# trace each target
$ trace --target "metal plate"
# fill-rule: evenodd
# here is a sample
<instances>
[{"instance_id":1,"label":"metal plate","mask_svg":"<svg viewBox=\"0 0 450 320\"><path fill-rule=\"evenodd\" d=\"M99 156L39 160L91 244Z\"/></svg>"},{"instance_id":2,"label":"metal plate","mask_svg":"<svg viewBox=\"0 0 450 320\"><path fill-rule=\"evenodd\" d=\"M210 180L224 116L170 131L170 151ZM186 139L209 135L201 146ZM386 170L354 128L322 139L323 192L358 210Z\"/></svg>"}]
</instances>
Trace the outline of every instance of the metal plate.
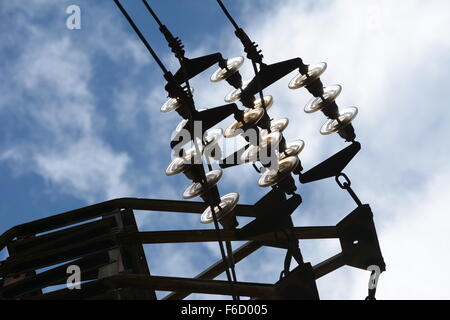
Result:
<instances>
[{"instance_id":1,"label":"metal plate","mask_svg":"<svg viewBox=\"0 0 450 320\"><path fill-rule=\"evenodd\" d=\"M274 170L266 170L261 176L258 182L260 187L270 187L276 185L286 178L299 164L299 159L296 157L289 157L279 162L279 167L278 171Z\"/></svg>"},{"instance_id":2,"label":"metal plate","mask_svg":"<svg viewBox=\"0 0 450 320\"><path fill-rule=\"evenodd\" d=\"M289 84L289 88L295 90L295 89L299 89L309 85L310 84L315 80L319 78L325 71L327 67L327 63L321 62L323 63L312 64L308 66L308 70L307 74L304 75L300 74L293 79L291 81Z\"/></svg>"},{"instance_id":3,"label":"metal plate","mask_svg":"<svg viewBox=\"0 0 450 320\"><path fill-rule=\"evenodd\" d=\"M253 145L248 148L242 155L241 157L241 161L245 162L245 163L258 161L258 154L260 153L269 147L274 147L278 146L282 138L282 134L279 132L273 132L271 133L263 136L258 146Z\"/></svg>"},{"instance_id":4,"label":"metal plate","mask_svg":"<svg viewBox=\"0 0 450 320\"><path fill-rule=\"evenodd\" d=\"M340 94L343 88L339 85L335 85L328 87L324 88L324 92L323 97L324 99L321 97L314 98L310 101L308 103L305 107L305 112L311 114L309 113L314 113L321 110L331 103L335 101Z\"/></svg>"},{"instance_id":5,"label":"metal plate","mask_svg":"<svg viewBox=\"0 0 450 320\"><path fill-rule=\"evenodd\" d=\"M214 207L214 211L216 215L217 220L219 221L229 214L234 210L238 203L239 199L239 193L231 193L222 197L219 206ZM201 224L209 224L214 222L210 205L203 213L201 217Z\"/></svg>"},{"instance_id":6,"label":"metal plate","mask_svg":"<svg viewBox=\"0 0 450 320\"><path fill-rule=\"evenodd\" d=\"M244 62L244 58L242 57L236 57L227 60L227 68L218 69L211 77L210 80L215 83L218 82L225 80L228 78L240 69Z\"/></svg>"},{"instance_id":7,"label":"metal plate","mask_svg":"<svg viewBox=\"0 0 450 320\"><path fill-rule=\"evenodd\" d=\"M344 128L353 121L356 117L358 113L358 108L354 107L350 107L352 108L346 108L341 110L340 112L340 116L338 117L339 121L334 119L329 120L322 126L321 131L320 131L322 135L329 135L337 132Z\"/></svg>"},{"instance_id":8,"label":"metal plate","mask_svg":"<svg viewBox=\"0 0 450 320\"><path fill-rule=\"evenodd\" d=\"M299 155L303 150L305 146L305 142L302 140L298 140L288 144L286 149L285 151L280 153L279 157L279 161L281 161L289 157L295 157Z\"/></svg>"},{"instance_id":9,"label":"metal plate","mask_svg":"<svg viewBox=\"0 0 450 320\"><path fill-rule=\"evenodd\" d=\"M235 89L233 90L225 96L225 102L230 103L236 102L236 101L240 100L240 97L243 90L245 90L245 89L251 81L252 80L245 80L247 81L243 81L242 88Z\"/></svg>"},{"instance_id":10,"label":"metal plate","mask_svg":"<svg viewBox=\"0 0 450 320\"><path fill-rule=\"evenodd\" d=\"M183 198L186 199L192 199L201 196L207 191L204 185L200 183L196 182L195 182L186 188L183 194ZM210 189L216 185L221 178L223 174L222 170L214 170L207 173L206 174L206 178L209 189Z\"/></svg>"},{"instance_id":11,"label":"metal plate","mask_svg":"<svg viewBox=\"0 0 450 320\"><path fill-rule=\"evenodd\" d=\"M245 111L244 110L244 114L243 118L244 122L236 121L235 121L225 130L224 135L227 138L231 138L236 136L240 134L239 133L238 130L243 128L245 126L253 126L255 125L261 120L265 113L265 110L262 108L256 108L254 109L249 109Z\"/></svg>"},{"instance_id":12,"label":"metal plate","mask_svg":"<svg viewBox=\"0 0 450 320\"><path fill-rule=\"evenodd\" d=\"M278 120L273 120L270 125L271 127L271 132L282 132L288 127L289 123L289 119L287 118L283 118Z\"/></svg>"},{"instance_id":13,"label":"metal plate","mask_svg":"<svg viewBox=\"0 0 450 320\"><path fill-rule=\"evenodd\" d=\"M166 113L177 110L182 104L175 98L171 98L165 102L161 108L161 112ZM192 87L190 87L192 93L194 92L194 88Z\"/></svg>"}]
</instances>

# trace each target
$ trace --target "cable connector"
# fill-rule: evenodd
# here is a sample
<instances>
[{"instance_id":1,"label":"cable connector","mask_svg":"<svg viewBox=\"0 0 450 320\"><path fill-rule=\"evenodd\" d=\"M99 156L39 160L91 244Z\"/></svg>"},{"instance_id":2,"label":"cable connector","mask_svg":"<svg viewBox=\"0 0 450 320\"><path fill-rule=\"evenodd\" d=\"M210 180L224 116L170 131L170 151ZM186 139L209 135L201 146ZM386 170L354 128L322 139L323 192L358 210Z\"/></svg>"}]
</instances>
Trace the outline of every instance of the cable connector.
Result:
<instances>
[{"instance_id":1,"label":"cable connector","mask_svg":"<svg viewBox=\"0 0 450 320\"><path fill-rule=\"evenodd\" d=\"M238 28L235 32L235 34L240 40L244 47L244 51L247 53L247 57L251 60L255 62L255 63L262 64L263 56L261 53L262 51L257 49L258 45L250 39L243 29L242 28Z\"/></svg>"},{"instance_id":2,"label":"cable connector","mask_svg":"<svg viewBox=\"0 0 450 320\"><path fill-rule=\"evenodd\" d=\"M175 38L164 24L160 28L161 33L163 34L167 41L170 48L177 58L184 58L185 53L184 46L180 38L176 37Z\"/></svg>"}]
</instances>

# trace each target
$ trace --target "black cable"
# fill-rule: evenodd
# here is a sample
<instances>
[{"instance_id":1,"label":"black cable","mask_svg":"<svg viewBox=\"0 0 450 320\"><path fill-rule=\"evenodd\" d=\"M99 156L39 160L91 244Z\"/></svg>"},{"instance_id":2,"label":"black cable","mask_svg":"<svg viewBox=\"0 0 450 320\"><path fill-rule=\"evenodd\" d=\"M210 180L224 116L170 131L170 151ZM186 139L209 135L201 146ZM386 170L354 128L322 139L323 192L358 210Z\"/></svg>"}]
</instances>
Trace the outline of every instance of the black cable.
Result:
<instances>
[{"instance_id":1,"label":"black cable","mask_svg":"<svg viewBox=\"0 0 450 320\"><path fill-rule=\"evenodd\" d=\"M229 258L229 264L234 282L237 282L237 277L235 269L235 263L233 255L232 245L231 241L225 241L227 250L227 254ZM240 300L240 298L241 297L237 296L237 300Z\"/></svg>"},{"instance_id":2,"label":"black cable","mask_svg":"<svg viewBox=\"0 0 450 320\"><path fill-rule=\"evenodd\" d=\"M159 66L165 75L169 72L168 71L165 67L162 62L159 58L156 53L142 34L137 26L128 14L127 12L118 0L114 0L115 3L127 20L145 46Z\"/></svg>"},{"instance_id":3,"label":"black cable","mask_svg":"<svg viewBox=\"0 0 450 320\"><path fill-rule=\"evenodd\" d=\"M159 25L159 29L166 39L172 51L178 59L182 58L184 59L185 58L184 53L185 55L184 47L181 40L177 37L174 37L167 27L164 25L146 0L142 0L142 1L150 14L157 23Z\"/></svg>"}]
</instances>

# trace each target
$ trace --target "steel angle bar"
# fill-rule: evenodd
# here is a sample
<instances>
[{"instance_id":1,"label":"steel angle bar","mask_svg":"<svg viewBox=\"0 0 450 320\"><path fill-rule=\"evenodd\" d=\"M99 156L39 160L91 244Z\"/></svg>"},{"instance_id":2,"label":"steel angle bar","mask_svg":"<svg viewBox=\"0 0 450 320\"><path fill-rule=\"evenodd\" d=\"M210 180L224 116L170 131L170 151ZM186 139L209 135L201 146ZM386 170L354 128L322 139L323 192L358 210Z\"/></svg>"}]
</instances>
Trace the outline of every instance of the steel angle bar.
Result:
<instances>
[{"instance_id":1,"label":"steel angle bar","mask_svg":"<svg viewBox=\"0 0 450 320\"><path fill-rule=\"evenodd\" d=\"M148 289L152 290L189 292L206 294L227 295L231 295L236 294L240 296L255 297L266 299L272 298L274 293L273 285L265 284L239 282L230 284L229 282L218 280L207 280L183 278L169 277L151 276L128 274L122 274L109 277L87 283L83 285L81 290L72 290L64 289L52 292L36 298L37 299L75 299L88 293L95 292L102 290L121 288Z\"/></svg>"}]
</instances>

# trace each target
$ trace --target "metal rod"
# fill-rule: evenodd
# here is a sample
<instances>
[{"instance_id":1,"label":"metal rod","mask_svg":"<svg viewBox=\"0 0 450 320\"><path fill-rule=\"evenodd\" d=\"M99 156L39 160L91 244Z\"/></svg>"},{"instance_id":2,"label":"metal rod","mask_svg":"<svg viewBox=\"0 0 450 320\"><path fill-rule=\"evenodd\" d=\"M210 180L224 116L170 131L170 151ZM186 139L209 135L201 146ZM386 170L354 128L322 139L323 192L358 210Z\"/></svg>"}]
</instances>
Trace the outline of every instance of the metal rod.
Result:
<instances>
[{"instance_id":1,"label":"metal rod","mask_svg":"<svg viewBox=\"0 0 450 320\"><path fill-rule=\"evenodd\" d=\"M235 269L235 263L233 255L232 242L230 241L226 241L225 243L227 251L227 258L229 267L231 271L231 274L233 282L236 283L237 281L237 277ZM238 296L236 300L240 300Z\"/></svg>"},{"instance_id":2,"label":"metal rod","mask_svg":"<svg viewBox=\"0 0 450 320\"><path fill-rule=\"evenodd\" d=\"M184 291L191 290L196 293L227 295L232 295L236 293L242 296L268 298L272 298L274 290L272 285L252 283L237 283L232 286L229 285L228 281L212 280L205 280L181 278L146 276L122 276L117 278L117 283L121 285L128 285L134 287L157 290Z\"/></svg>"},{"instance_id":3,"label":"metal rod","mask_svg":"<svg viewBox=\"0 0 450 320\"><path fill-rule=\"evenodd\" d=\"M313 267L314 272L316 280L346 265L344 253L340 253Z\"/></svg>"},{"instance_id":4,"label":"metal rod","mask_svg":"<svg viewBox=\"0 0 450 320\"><path fill-rule=\"evenodd\" d=\"M348 190L348 192L352 198L356 203L359 206L357 207L362 207L363 205L359 198L358 197L351 187L348 187L347 192Z\"/></svg>"}]
</instances>

